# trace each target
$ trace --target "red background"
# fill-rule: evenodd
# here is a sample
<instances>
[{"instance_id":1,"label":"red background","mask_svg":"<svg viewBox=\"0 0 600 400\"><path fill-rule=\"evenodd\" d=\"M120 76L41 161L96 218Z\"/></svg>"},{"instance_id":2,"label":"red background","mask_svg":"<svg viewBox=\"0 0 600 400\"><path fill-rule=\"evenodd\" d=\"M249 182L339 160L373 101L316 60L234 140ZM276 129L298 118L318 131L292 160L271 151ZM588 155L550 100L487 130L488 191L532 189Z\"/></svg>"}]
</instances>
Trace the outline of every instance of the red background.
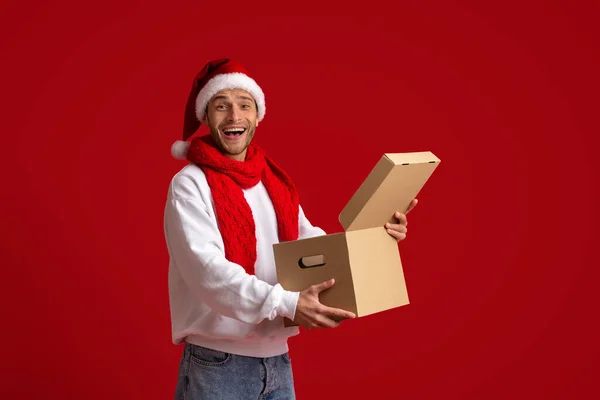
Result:
<instances>
[{"instance_id":1,"label":"red background","mask_svg":"<svg viewBox=\"0 0 600 400\"><path fill-rule=\"evenodd\" d=\"M210 59L226 56L242 61L263 87L267 96L267 114L255 137L297 181L309 219L331 233L341 230L336 215L382 153L431 150L443 161L419 196L420 204L409 216L409 237L401 246L411 305L347 323L335 330L304 332L290 342L299 399L347 398L355 394L369 398L436 399L553 399L590 398L600 395L597 382L599 356L597 222L597 167L593 148L598 131L598 73L597 13L582 2L412 2L388 1L350 5L345 2L198 2L149 4L145 2L3 2L0 12L2 55L2 205L1 353L0 397L26 399L172 399L181 348L171 345L167 285L167 258L162 229L162 215L169 178L184 165L170 157L170 144L180 137L184 104L194 74Z\"/></svg>"}]
</instances>

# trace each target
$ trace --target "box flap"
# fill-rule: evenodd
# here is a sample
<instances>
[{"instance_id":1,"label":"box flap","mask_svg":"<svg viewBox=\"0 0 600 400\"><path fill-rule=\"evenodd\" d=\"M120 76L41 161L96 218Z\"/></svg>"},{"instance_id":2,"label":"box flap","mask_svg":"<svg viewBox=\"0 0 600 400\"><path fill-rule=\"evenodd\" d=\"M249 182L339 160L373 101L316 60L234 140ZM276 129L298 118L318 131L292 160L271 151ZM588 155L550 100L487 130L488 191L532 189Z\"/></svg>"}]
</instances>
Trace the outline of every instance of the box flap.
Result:
<instances>
[{"instance_id":1,"label":"box flap","mask_svg":"<svg viewBox=\"0 0 600 400\"><path fill-rule=\"evenodd\" d=\"M440 160L432 152L427 151L423 152L397 153L384 154L351 198L339 216L339 220L344 229L348 231L371 228L382 226L387 222L393 221L393 215L395 211L405 212L411 201L415 198L440 162Z\"/></svg>"}]
</instances>

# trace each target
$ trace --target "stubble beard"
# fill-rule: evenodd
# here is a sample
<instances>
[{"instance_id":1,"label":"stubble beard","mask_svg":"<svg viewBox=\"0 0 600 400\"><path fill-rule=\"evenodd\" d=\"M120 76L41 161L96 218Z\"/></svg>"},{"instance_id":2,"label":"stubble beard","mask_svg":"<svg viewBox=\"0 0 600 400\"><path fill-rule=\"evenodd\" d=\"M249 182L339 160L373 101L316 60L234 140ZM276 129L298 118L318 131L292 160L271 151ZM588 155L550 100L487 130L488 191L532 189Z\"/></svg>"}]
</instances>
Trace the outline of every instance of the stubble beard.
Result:
<instances>
[{"instance_id":1,"label":"stubble beard","mask_svg":"<svg viewBox=\"0 0 600 400\"><path fill-rule=\"evenodd\" d=\"M221 135L221 133L218 128L214 127L215 126L210 126L210 130L212 135L216 140L217 145L222 153L236 156L241 154L247 149L251 142L254 136L256 127L249 127L247 132L244 133L245 137L245 143L239 151L233 151L227 148Z\"/></svg>"}]
</instances>

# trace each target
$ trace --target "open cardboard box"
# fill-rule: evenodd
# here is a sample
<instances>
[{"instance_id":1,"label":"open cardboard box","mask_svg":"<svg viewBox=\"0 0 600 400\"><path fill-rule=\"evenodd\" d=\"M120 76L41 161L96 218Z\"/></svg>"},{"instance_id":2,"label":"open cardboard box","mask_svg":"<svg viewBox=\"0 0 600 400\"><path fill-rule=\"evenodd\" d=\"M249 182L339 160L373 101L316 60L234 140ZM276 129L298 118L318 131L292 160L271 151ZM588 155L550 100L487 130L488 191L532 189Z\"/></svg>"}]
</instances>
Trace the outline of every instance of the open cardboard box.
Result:
<instances>
[{"instance_id":1,"label":"open cardboard box","mask_svg":"<svg viewBox=\"0 0 600 400\"><path fill-rule=\"evenodd\" d=\"M345 231L318 237L278 243L273 245L278 281L286 290L301 291L313 285L335 277L335 286L320 293L319 298L321 303L327 306L348 310L360 317L410 304L398 244L395 238L388 234L384 226L387 222L398 223L393 216L396 211L405 212L440 163L439 159L431 152L385 153L351 198L338 217ZM286 317L283 324L287 327L297 325Z\"/></svg>"}]
</instances>

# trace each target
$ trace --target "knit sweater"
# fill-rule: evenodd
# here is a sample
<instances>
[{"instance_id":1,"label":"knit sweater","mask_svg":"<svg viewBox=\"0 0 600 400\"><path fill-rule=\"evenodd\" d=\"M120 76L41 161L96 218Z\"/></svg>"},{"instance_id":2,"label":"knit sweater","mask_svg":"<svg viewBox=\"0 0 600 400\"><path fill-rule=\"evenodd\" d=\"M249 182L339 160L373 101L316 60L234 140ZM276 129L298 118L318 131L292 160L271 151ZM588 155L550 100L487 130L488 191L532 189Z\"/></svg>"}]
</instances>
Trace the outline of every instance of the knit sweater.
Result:
<instances>
[{"instance_id":1,"label":"knit sweater","mask_svg":"<svg viewBox=\"0 0 600 400\"><path fill-rule=\"evenodd\" d=\"M245 356L264 357L279 355L288 351L288 338L298 334L298 327L283 327L283 317L294 319L299 293L287 291L278 283L272 245L278 243L277 222L274 209L266 189L262 183L242 192L251 209L256 226L257 256L254 275L248 274L243 267L226 259L210 189L203 171L192 163L181 169L171 180L164 213L164 233L170 258L168 276L172 337L172 343L177 344L187 342L221 351ZM300 206L299 215L299 239L325 235L323 230L312 225Z\"/></svg>"}]
</instances>

